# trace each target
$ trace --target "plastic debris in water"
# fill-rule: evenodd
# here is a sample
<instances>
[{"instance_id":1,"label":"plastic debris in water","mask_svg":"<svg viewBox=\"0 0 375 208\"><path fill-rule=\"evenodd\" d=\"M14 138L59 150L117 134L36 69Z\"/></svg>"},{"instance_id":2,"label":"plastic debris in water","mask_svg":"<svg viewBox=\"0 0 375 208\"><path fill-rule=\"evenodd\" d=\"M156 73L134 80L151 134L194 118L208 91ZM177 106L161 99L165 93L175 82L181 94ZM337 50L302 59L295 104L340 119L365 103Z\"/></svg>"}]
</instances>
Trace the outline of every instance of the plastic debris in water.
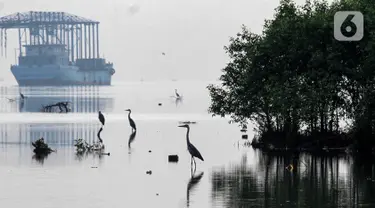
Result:
<instances>
[{"instance_id":1,"label":"plastic debris in water","mask_svg":"<svg viewBox=\"0 0 375 208\"><path fill-rule=\"evenodd\" d=\"M171 162L178 162L178 155L169 155L168 157L168 161Z\"/></svg>"}]
</instances>

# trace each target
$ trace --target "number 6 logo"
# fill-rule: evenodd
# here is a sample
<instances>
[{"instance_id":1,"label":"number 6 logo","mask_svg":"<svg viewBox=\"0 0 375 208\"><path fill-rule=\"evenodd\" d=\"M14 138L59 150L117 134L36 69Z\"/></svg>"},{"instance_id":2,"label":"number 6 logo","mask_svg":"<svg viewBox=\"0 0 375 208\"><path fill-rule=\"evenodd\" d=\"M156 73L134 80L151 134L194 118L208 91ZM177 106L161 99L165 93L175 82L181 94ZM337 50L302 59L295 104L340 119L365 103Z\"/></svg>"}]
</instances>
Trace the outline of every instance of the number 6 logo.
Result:
<instances>
[{"instance_id":1,"label":"number 6 logo","mask_svg":"<svg viewBox=\"0 0 375 208\"><path fill-rule=\"evenodd\" d=\"M363 18L364 20L362 12L357 11L340 11L335 13L334 20L334 36L336 40L341 41L360 41L363 37L364 29Z\"/></svg>"}]
</instances>

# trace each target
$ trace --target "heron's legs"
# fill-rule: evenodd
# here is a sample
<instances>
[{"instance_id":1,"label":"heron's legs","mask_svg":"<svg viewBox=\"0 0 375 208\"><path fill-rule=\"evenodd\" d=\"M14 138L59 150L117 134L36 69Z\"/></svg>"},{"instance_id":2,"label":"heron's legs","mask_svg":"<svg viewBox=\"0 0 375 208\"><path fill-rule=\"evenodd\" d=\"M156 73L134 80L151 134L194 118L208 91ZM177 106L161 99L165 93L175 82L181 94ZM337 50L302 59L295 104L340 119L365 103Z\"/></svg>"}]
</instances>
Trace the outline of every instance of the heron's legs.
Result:
<instances>
[{"instance_id":1,"label":"heron's legs","mask_svg":"<svg viewBox=\"0 0 375 208\"><path fill-rule=\"evenodd\" d=\"M192 157L194 164L194 173L196 170L196 162L194 158L195 157Z\"/></svg>"}]
</instances>

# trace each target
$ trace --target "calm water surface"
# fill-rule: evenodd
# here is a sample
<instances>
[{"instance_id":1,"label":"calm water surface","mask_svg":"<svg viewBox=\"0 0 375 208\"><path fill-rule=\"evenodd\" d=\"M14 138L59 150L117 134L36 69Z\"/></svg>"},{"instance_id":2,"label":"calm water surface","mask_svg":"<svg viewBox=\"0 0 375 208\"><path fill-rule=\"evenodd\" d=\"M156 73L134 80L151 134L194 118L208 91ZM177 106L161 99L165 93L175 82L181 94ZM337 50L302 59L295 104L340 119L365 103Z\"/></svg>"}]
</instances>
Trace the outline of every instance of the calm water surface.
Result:
<instances>
[{"instance_id":1,"label":"calm water surface","mask_svg":"<svg viewBox=\"0 0 375 208\"><path fill-rule=\"evenodd\" d=\"M0 204L4 207L72 208L117 207L255 207L374 207L375 172L373 166L355 163L349 158L319 158L301 154L293 172L284 169L296 156L285 156L266 155L247 147L236 124L230 124L224 119L213 118L206 113L210 102L206 88L208 83L198 82L171 82L145 83L118 83L110 87L71 87L61 88L45 87L21 88L14 86L0 86L0 176L2 180L0 187ZM106 117L106 124L101 136L110 156L86 155L77 157L73 144L73 139L82 138L91 143L97 140L96 134L100 127L97 114L100 109ZM190 166L190 156L187 150L185 136L187 130L177 127L180 121L197 121L191 127L191 141L201 152L205 161L197 161L197 171L191 175ZM57 151L44 158L37 158L33 155L31 143L42 136ZM40 113L40 107L62 101L71 101L72 113ZM128 144L131 133L127 118L126 108L130 108L138 130L133 141ZM179 154L179 163L168 163L169 154ZM173 97L175 87L184 99L178 103ZM23 102L18 99L20 90L27 97ZM12 103L7 99L16 99ZM250 131L249 139L254 135ZM152 175L146 174L151 169Z\"/></svg>"}]
</instances>

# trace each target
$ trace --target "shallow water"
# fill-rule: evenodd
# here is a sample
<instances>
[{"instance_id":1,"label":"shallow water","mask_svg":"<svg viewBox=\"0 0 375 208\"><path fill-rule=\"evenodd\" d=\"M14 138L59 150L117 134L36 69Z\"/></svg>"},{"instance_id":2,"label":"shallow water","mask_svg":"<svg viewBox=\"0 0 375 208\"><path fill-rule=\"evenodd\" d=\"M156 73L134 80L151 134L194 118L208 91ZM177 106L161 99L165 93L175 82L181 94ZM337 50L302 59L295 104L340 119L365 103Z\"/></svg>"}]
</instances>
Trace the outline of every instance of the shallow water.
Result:
<instances>
[{"instance_id":1,"label":"shallow water","mask_svg":"<svg viewBox=\"0 0 375 208\"><path fill-rule=\"evenodd\" d=\"M375 187L375 173L372 165L360 166L348 158L315 158L305 155L301 157L293 173L284 169L291 161L289 156L270 156L246 147L236 124L229 124L227 119L212 118L207 112L209 104L208 92L205 88L208 83L200 82L161 82L157 83L117 83L112 87L22 88L11 86L0 87L0 176L2 180L0 191L0 204L5 207L70 207L200 207L338 207L375 206L375 201L372 192ZM88 155L78 157L73 146L73 139L82 138L92 143L97 140L97 132L101 126L96 115L101 109L107 121L101 136L110 156ZM178 127L180 121L197 121L191 127L191 141L199 150L206 161L197 161L197 170L191 178L190 159L185 140L186 130ZM33 157L31 142L41 137L44 138L56 152L43 159ZM71 101L72 113L40 113L41 105L52 104L61 101ZM127 118L126 108L132 108L132 116L137 125L137 132L129 147L128 141L131 133ZM179 154L179 163L168 163L169 154ZM175 87L183 97L182 101L176 103L173 97ZM27 98L23 102L17 97L20 90ZM11 103L7 98L16 100ZM152 175L146 174L151 169ZM250 138L254 135L248 132Z\"/></svg>"}]
</instances>

